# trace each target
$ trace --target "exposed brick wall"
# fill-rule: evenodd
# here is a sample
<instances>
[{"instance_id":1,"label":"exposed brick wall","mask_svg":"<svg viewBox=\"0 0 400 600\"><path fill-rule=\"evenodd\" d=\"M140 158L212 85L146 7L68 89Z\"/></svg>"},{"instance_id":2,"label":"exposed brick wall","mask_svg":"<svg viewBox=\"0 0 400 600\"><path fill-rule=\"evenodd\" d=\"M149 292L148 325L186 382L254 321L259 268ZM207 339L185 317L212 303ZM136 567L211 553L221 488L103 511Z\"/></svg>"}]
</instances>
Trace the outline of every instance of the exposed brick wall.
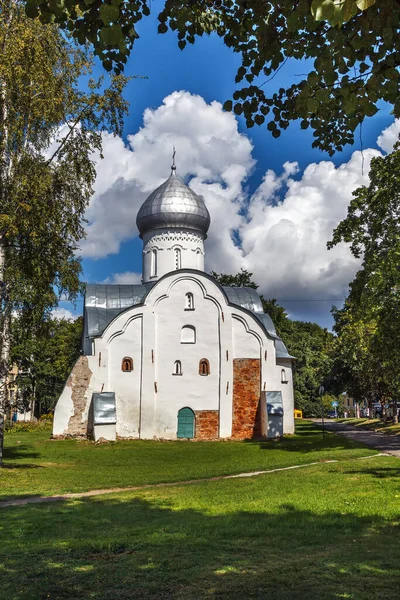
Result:
<instances>
[{"instance_id":1,"label":"exposed brick wall","mask_svg":"<svg viewBox=\"0 0 400 600\"><path fill-rule=\"evenodd\" d=\"M195 439L213 439L218 438L219 430L219 410L205 410L203 411L195 411Z\"/></svg>"},{"instance_id":2,"label":"exposed brick wall","mask_svg":"<svg viewBox=\"0 0 400 600\"><path fill-rule=\"evenodd\" d=\"M260 397L260 359L239 358L233 360L233 409L232 438L241 439L247 439L260 436L261 432Z\"/></svg>"},{"instance_id":3,"label":"exposed brick wall","mask_svg":"<svg viewBox=\"0 0 400 600\"><path fill-rule=\"evenodd\" d=\"M92 373L88 365L88 360L87 356L81 356L77 361L69 377L66 386L72 388L72 400L74 408L74 413L70 418L68 425L68 435L75 436L82 436L86 437L88 432L88 424L87 417L83 422L82 419L83 413L85 412L86 404L85 394L90 382L90 380Z\"/></svg>"}]
</instances>

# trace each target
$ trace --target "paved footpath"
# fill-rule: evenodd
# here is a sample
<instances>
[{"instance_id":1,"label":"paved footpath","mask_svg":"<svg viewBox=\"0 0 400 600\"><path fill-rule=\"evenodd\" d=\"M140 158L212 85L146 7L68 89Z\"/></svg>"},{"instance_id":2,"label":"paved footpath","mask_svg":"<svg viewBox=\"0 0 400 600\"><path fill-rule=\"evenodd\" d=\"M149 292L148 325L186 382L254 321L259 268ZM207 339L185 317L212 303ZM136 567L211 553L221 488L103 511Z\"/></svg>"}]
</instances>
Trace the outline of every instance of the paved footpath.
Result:
<instances>
[{"instance_id":1,"label":"paved footpath","mask_svg":"<svg viewBox=\"0 0 400 600\"><path fill-rule=\"evenodd\" d=\"M325 420L325 429L359 442L365 445L376 449L383 453L386 453L400 458L400 436L389 435L382 433L364 430L343 423L339 423ZM314 424L322 425L321 419L313 419Z\"/></svg>"}]
</instances>

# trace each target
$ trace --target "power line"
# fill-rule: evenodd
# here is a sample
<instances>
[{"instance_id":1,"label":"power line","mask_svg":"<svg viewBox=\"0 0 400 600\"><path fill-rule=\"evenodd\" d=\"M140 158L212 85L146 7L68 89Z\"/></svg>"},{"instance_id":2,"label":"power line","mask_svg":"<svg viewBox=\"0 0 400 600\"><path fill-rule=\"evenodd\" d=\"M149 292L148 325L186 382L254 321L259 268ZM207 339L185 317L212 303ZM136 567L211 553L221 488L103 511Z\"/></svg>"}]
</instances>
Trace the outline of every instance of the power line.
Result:
<instances>
[{"instance_id":1,"label":"power line","mask_svg":"<svg viewBox=\"0 0 400 600\"><path fill-rule=\"evenodd\" d=\"M346 299L347 298L327 299L287 299L275 298L277 301L282 302L336 302L345 301Z\"/></svg>"}]
</instances>

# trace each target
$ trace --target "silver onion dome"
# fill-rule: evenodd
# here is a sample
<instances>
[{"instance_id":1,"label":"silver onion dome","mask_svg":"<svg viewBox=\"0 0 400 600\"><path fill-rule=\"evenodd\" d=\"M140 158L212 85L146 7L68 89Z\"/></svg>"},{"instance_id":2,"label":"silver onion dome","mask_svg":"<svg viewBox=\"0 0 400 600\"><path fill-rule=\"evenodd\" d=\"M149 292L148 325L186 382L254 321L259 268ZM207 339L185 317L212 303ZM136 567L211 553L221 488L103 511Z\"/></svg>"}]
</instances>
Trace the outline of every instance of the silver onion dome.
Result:
<instances>
[{"instance_id":1,"label":"silver onion dome","mask_svg":"<svg viewBox=\"0 0 400 600\"><path fill-rule=\"evenodd\" d=\"M172 228L174 229L183 228L200 232L205 238L210 224L210 216L202 198L200 197L177 177L175 171L175 166L173 165L170 177L160 186L150 194L141 207L137 215L136 223L140 233L141 238L146 231L165 228Z\"/></svg>"}]
</instances>

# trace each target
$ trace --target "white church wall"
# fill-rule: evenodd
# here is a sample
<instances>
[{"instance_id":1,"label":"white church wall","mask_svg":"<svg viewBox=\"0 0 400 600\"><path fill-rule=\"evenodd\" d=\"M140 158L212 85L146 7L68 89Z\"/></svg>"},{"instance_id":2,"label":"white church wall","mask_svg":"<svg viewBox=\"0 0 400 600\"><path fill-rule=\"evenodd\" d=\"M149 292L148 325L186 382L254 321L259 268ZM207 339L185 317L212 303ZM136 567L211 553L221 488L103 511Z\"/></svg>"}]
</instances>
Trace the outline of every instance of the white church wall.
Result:
<instances>
[{"instance_id":1,"label":"white church wall","mask_svg":"<svg viewBox=\"0 0 400 600\"><path fill-rule=\"evenodd\" d=\"M275 372L276 390L281 391L282 395L284 415L283 420L283 430L284 434L290 434L294 433L294 395L293 384L292 363L291 359L278 358L276 362ZM282 370L284 370L284 377L286 382L283 381Z\"/></svg>"},{"instance_id":2,"label":"white church wall","mask_svg":"<svg viewBox=\"0 0 400 600\"><path fill-rule=\"evenodd\" d=\"M179 269L189 268L204 271L204 241L201 234L188 230L172 229L158 229L152 231L146 232L143 237L142 272L143 282L154 281L168 273L172 273Z\"/></svg>"},{"instance_id":3,"label":"white church wall","mask_svg":"<svg viewBox=\"0 0 400 600\"><path fill-rule=\"evenodd\" d=\"M120 330L110 335L108 342L108 385L109 391L114 391L116 396L116 408L118 417L117 424L117 435L123 437L139 437L139 431L142 360L142 315L129 312L128 316L125 312L118 320L122 326ZM124 358L130 358L133 362L133 369L129 371L123 371L122 364Z\"/></svg>"},{"instance_id":4,"label":"white church wall","mask_svg":"<svg viewBox=\"0 0 400 600\"><path fill-rule=\"evenodd\" d=\"M79 435L86 436L88 431L88 420L92 394L101 390L102 382L102 373L96 356L80 356L73 368L55 408L53 426L53 436L74 435Z\"/></svg>"},{"instance_id":5,"label":"white church wall","mask_svg":"<svg viewBox=\"0 0 400 600\"><path fill-rule=\"evenodd\" d=\"M233 348L233 358L255 358L260 359L260 341L252 331L251 328L253 324L248 322L243 313L239 314L237 313L233 313L232 326Z\"/></svg>"},{"instance_id":6,"label":"white church wall","mask_svg":"<svg viewBox=\"0 0 400 600\"><path fill-rule=\"evenodd\" d=\"M74 413L74 407L72 399L72 387L66 384L62 392L60 397L57 402L54 413L53 426L53 436L61 436L67 434L68 430L68 424L70 419Z\"/></svg>"},{"instance_id":7,"label":"white church wall","mask_svg":"<svg viewBox=\"0 0 400 600\"><path fill-rule=\"evenodd\" d=\"M168 285L164 295L160 289L154 307L156 332L155 375L157 384L155 432L158 437L175 438L177 430L177 415L180 408L189 407L193 410L218 410L220 391L220 309L212 299L205 297L205 289L193 276L176 274L164 282ZM210 375L199 375L199 364L201 359L208 359L210 367ZM195 342L191 343L192 336L181 335L182 329L188 326L195 329ZM186 309L186 293L192 293L194 302L194 310ZM182 375L173 375L175 360L180 360L182 367Z\"/></svg>"}]
</instances>

